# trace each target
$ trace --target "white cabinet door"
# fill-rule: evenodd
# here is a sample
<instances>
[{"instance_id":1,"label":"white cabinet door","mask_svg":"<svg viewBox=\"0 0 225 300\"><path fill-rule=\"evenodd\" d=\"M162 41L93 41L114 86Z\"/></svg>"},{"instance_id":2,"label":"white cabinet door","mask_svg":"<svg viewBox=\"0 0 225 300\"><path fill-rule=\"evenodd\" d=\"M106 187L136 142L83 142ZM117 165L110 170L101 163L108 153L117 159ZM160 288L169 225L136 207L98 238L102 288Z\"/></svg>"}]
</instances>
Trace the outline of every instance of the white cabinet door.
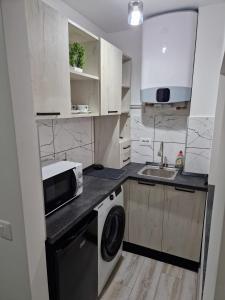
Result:
<instances>
[{"instance_id":1,"label":"white cabinet door","mask_svg":"<svg viewBox=\"0 0 225 300\"><path fill-rule=\"evenodd\" d=\"M149 248L156 250L161 251L162 237L163 219L164 197L164 186L134 181L130 181L129 206L129 242Z\"/></svg>"},{"instance_id":2,"label":"white cabinet door","mask_svg":"<svg viewBox=\"0 0 225 300\"><path fill-rule=\"evenodd\" d=\"M164 218L163 229L163 235L162 250L167 253L194 261L199 262L200 258L200 255L202 236L206 196L205 192L191 190L172 187L165 187L165 194Z\"/></svg>"},{"instance_id":3,"label":"white cabinet door","mask_svg":"<svg viewBox=\"0 0 225 300\"><path fill-rule=\"evenodd\" d=\"M27 1L27 12L28 34L30 49L31 70L34 99L34 109L35 113L55 113L68 114L70 110L70 82L68 44L68 20L62 16L54 9L40 1L30 0L32 1Z\"/></svg>"},{"instance_id":4,"label":"white cabinet door","mask_svg":"<svg viewBox=\"0 0 225 300\"><path fill-rule=\"evenodd\" d=\"M113 45L101 38L101 98L101 115L116 114L121 114L122 82L122 51L117 48Z\"/></svg>"}]
</instances>

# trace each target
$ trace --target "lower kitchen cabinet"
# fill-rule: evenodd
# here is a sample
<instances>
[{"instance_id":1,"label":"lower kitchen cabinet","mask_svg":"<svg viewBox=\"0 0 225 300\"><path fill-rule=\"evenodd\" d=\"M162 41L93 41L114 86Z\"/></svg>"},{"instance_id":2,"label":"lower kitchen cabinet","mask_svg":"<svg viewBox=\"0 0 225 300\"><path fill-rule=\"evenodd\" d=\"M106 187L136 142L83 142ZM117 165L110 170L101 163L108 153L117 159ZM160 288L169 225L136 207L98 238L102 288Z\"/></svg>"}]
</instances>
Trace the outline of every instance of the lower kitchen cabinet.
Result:
<instances>
[{"instance_id":1,"label":"lower kitchen cabinet","mask_svg":"<svg viewBox=\"0 0 225 300\"><path fill-rule=\"evenodd\" d=\"M196 262L200 262L200 257L206 198L206 192L199 191L161 185L132 180L130 180L124 183L124 202L126 213L126 218L125 241L141 246L186 259Z\"/></svg>"},{"instance_id":2,"label":"lower kitchen cabinet","mask_svg":"<svg viewBox=\"0 0 225 300\"><path fill-rule=\"evenodd\" d=\"M130 201L129 203L130 193L130 181L126 181L123 185L124 193L124 206L126 217L125 215L126 219L125 230L124 236L124 240L126 241L129 241L129 207Z\"/></svg>"},{"instance_id":3,"label":"lower kitchen cabinet","mask_svg":"<svg viewBox=\"0 0 225 300\"><path fill-rule=\"evenodd\" d=\"M206 192L185 189L181 189L177 187L169 187L165 187L165 203L164 210L163 231L162 250L163 252L194 261L199 262L201 246L203 225L204 221L204 215L206 196Z\"/></svg>"},{"instance_id":4,"label":"lower kitchen cabinet","mask_svg":"<svg viewBox=\"0 0 225 300\"><path fill-rule=\"evenodd\" d=\"M164 187L161 185L150 184L136 181L130 181L129 204L129 221L128 230L129 242L140 245L145 247L150 248L161 251L162 235L163 212L164 200Z\"/></svg>"}]
</instances>

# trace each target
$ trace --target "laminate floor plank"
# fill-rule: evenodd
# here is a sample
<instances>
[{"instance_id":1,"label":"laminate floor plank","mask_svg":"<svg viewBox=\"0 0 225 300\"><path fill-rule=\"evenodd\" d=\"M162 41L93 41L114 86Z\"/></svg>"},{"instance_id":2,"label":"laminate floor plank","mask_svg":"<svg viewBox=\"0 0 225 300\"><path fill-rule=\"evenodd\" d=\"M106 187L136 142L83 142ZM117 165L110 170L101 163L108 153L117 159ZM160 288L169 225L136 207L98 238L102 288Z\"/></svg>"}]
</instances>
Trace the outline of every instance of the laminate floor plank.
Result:
<instances>
[{"instance_id":1,"label":"laminate floor plank","mask_svg":"<svg viewBox=\"0 0 225 300\"><path fill-rule=\"evenodd\" d=\"M100 299L103 300L128 300L131 292L131 288L125 287L121 284L116 282L112 282L108 287L107 285L107 289L104 290L102 295Z\"/></svg>"},{"instance_id":2,"label":"laminate floor plank","mask_svg":"<svg viewBox=\"0 0 225 300\"><path fill-rule=\"evenodd\" d=\"M113 273L104 290L99 300L196 300L197 294L197 274L193 272L171 265L133 254L125 252L123 252L123 256Z\"/></svg>"},{"instance_id":3,"label":"laminate floor plank","mask_svg":"<svg viewBox=\"0 0 225 300\"><path fill-rule=\"evenodd\" d=\"M177 277L180 279L182 279L184 274L187 271L182 268L169 264L164 263L163 266L163 268L162 273L166 273L165 274Z\"/></svg>"},{"instance_id":4,"label":"laminate floor plank","mask_svg":"<svg viewBox=\"0 0 225 300\"><path fill-rule=\"evenodd\" d=\"M189 271L184 271L184 274L182 280L181 298L179 299L196 300L197 298L197 274L193 272Z\"/></svg>"},{"instance_id":5,"label":"laminate floor plank","mask_svg":"<svg viewBox=\"0 0 225 300\"><path fill-rule=\"evenodd\" d=\"M159 280L162 273L163 265L163 263L155 261L156 260L147 259L146 257L143 268L141 271L133 288L129 299L132 300L153 300L155 296L157 289Z\"/></svg>"},{"instance_id":6,"label":"laminate floor plank","mask_svg":"<svg viewBox=\"0 0 225 300\"><path fill-rule=\"evenodd\" d=\"M145 259L144 257L129 253L127 253L127 254L123 261L118 269L118 271L116 274L114 281L121 284L126 287L133 288L134 285L140 273L144 263Z\"/></svg>"}]
</instances>

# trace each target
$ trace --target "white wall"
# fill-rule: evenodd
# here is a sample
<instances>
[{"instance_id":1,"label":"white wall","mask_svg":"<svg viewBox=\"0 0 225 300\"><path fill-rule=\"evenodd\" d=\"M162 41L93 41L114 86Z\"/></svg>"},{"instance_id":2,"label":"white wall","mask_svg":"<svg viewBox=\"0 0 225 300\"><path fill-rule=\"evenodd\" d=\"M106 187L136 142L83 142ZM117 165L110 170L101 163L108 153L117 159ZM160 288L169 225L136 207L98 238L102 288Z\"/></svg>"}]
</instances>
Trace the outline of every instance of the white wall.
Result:
<instances>
[{"instance_id":1,"label":"white wall","mask_svg":"<svg viewBox=\"0 0 225 300\"><path fill-rule=\"evenodd\" d=\"M100 37L107 38L107 34L101 29L93 23L76 11L74 10L69 6L61 0L42 0L42 1L56 9L63 15L70 19L74 22L81 26L87 30Z\"/></svg>"},{"instance_id":2,"label":"white wall","mask_svg":"<svg viewBox=\"0 0 225 300\"><path fill-rule=\"evenodd\" d=\"M185 163L185 171L189 172L209 174L210 168L211 152L213 136L214 120L216 109L220 73L224 50L225 24L225 4L218 4L202 7L200 7L199 11L195 59L192 96L189 121L188 122L187 147Z\"/></svg>"},{"instance_id":3,"label":"white wall","mask_svg":"<svg viewBox=\"0 0 225 300\"><path fill-rule=\"evenodd\" d=\"M225 23L225 4L217 4L203 7L200 7L199 11L198 26L196 50L193 83L192 98L190 116L215 116L219 80L220 72L224 51Z\"/></svg>"},{"instance_id":4,"label":"white wall","mask_svg":"<svg viewBox=\"0 0 225 300\"><path fill-rule=\"evenodd\" d=\"M225 77L224 75L220 75L219 85L218 94L217 107L215 116L214 135L213 133L214 138L212 148L212 155L210 165L210 169L209 180L210 184L215 185L216 185L217 181L217 179L218 173L217 175L218 167L218 157L220 149L220 140L221 132L223 124L224 111L225 107Z\"/></svg>"},{"instance_id":5,"label":"white wall","mask_svg":"<svg viewBox=\"0 0 225 300\"><path fill-rule=\"evenodd\" d=\"M1 299L8 300L20 299L29 300L31 295L30 291L27 258L24 222L23 217L21 193L20 186L16 144L14 124L11 99L7 65L6 60L5 43L3 33L2 15L0 10L0 87L1 92L0 109L0 136L1 140L0 155L1 168L0 187L1 192L0 209L0 219L9 221L12 225L13 229L13 241L8 241L0 238L0 294Z\"/></svg>"},{"instance_id":6,"label":"white wall","mask_svg":"<svg viewBox=\"0 0 225 300\"><path fill-rule=\"evenodd\" d=\"M202 23L208 29L205 34L202 33L202 48L201 46L202 60L199 56L199 65L196 70L196 93L193 96L196 100L192 108L191 114L204 114L215 115L214 138L211 157L209 183L215 185L215 193L211 227L207 267L206 272L204 295L204 300L210 300L214 299L218 269L218 266L224 218L225 199L224 197L225 191L224 187L225 167L224 155L225 147L224 131L225 125L225 76L219 75L222 63L224 52L224 40L225 34L224 30L225 22L225 4L202 8ZM217 289L216 300L223 299L224 295L221 298L220 282L218 280ZM221 268L219 274L222 274L223 270ZM200 74L202 79L198 81ZM202 90L205 84L206 89ZM218 277L220 281L222 277ZM199 82L199 89L197 86ZM218 86L219 88L219 95L218 92ZM218 94L218 99L216 96Z\"/></svg>"},{"instance_id":7,"label":"white wall","mask_svg":"<svg viewBox=\"0 0 225 300\"><path fill-rule=\"evenodd\" d=\"M210 300L214 299L215 288L216 284L218 264L223 226L224 219L225 199L225 189L224 185L225 171L225 161L224 157L225 145L225 138L224 134L225 122L225 76L221 75L220 80L218 100L216 112L216 119L214 133L215 131L214 138L211 165L209 180L210 184L215 184L215 192L211 226L209 247L208 256L208 260L206 272L205 285L204 296L204 300ZM216 298L216 300L220 300L220 298Z\"/></svg>"},{"instance_id":8,"label":"white wall","mask_svg":"<svg viewBox=\"0 0 225 300\"><path fill-rule=\"evenodd\" d=\"M9 174L5 188L10 183L7 192L12 194L6 203L3 202L3 208L5 212L1 217L12 222L13 226L14 241L20 243L21 247L17 249L14 246L14 256L10 255L10 251L5 255L4 260L1 260L1 272L3 263L5 266L6 274L3 275L8 279L4 281L5 285L9 285L4 300L27 300L48 300L48 293L47 278L45 256L45 222L43 204L43 197L40 170L37 131L34 119L31 77L30 69L26 19L25 0L2 0L2 11L4 28L11 94L13 115L15 127L15 133L17 152L15 154L15 144L11 150L9 144L8 153L1 162L2 174L15 170L15 174ZM18 158L18 172L15 168L16 161L11 169L10 161L15 161L15 156ZM5 126L2 132L10 137L9 128ZM7 116L2 115L4 112L1 111L1 116L8 123ZM20 185L21 194L17 190L18 180ZM25 231L25 242L24 239L24 233L21 229L22 223ZM14 185L14 176L19 175L15 181L15 188ZM7 141L7 138L3 138L2 141ZM21 195L21 201L19 202L19 195ZM7 246L13 248L12 244ZM12 195L14 191L17 195ZM0 199L4 198L4 193ZM9 165L6 164L9 159ZM11 207L11 215L6 215L10 213ZM13 140L13 133L11 137ZM13 155L11 158L11 151Z\"/></svg>"},{"instance_id":9,"label":"white wall","mask_svg":"<svg viewBox=\"0 0 225 300\"><path fill-rule=\"evenodd\" d=\"M224 217L223 230L221 245L220 254L218 271L217 278L215 295L215 299L218 300L223 300L224 298L225 288L224 290L225 284L225 219Z\"/></svg>"},{"instance_id":10,"label":"white wall","mask_svg":"<svg viewBox=\"0 0 225 300\"><path fill-rule=\"evenodd\" d=\"M224 300L225 272L225 218L223 218L223 223L222 236L218 269L216 286L215 297L216 300ZM220 103L218 103L217 115L216 124L217 124L216 129L219 127L224 129L224 124L222 122L225 117L224 111L225 103L225 76L221 76L220 80L220 84L219 95ZM217 211L215 211L215 216L216 220L214 221L214 225L217 231L220 232L222 221L222 216L218 221L218 211L224 207L225 199L224 194L225 196L225 188L220 198L217 198L218 202L216 205ZM215 166L215 159L218 158L219 152L221 147L217 145L217 149L213 149L213 158L211 168L212 172L211 179L215 185L217 178L218 174L217 174ZM217 130L215 133L216 139L214 141L220 141L220 137L221 131ZM215 237L212 236L212 246L215 242L215 238L219 238L217 236ZM211 265L215 259L214 256L210 258ZM213 250L210 252L213 253ZM225 65L225 58L224 63ZM216 148L216 142L215 143Z\"/></svg>"},{"instance_id":11,"label":"white wall","mask_svg":"<svg viewBox=\"0 0 225 300\"><path fill-rule=\"evenodd\" d=\"M141 77L141 66L142 32L142 27L133 28L130 29L130 30L118 32L110 34L108 34L108 40L114 44L119 48L126 54L132 57L132 84L131 93L132 97L131 102L132 105L139 105L141 104L140 99Z\"/></svg>"}]
</instances>

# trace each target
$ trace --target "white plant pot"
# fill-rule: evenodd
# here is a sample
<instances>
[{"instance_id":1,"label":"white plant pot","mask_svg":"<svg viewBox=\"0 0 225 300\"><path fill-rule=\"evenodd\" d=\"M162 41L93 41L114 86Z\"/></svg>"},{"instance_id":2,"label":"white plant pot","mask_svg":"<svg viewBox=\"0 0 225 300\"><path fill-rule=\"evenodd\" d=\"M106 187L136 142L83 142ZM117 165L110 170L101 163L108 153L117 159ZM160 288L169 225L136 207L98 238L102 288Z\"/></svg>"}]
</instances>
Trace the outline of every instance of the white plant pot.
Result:
<instances>
[{"instance_id":1,"label":"white plant pot","mask_svg":"<svg viewBox=\"0 0 225 300\"><path fill-rule=\"evenodd\" d=\"M83 69L77 67L73 67L74 69L74 71L79 72L83 72Z\"/></svg>"}]
</instances>

